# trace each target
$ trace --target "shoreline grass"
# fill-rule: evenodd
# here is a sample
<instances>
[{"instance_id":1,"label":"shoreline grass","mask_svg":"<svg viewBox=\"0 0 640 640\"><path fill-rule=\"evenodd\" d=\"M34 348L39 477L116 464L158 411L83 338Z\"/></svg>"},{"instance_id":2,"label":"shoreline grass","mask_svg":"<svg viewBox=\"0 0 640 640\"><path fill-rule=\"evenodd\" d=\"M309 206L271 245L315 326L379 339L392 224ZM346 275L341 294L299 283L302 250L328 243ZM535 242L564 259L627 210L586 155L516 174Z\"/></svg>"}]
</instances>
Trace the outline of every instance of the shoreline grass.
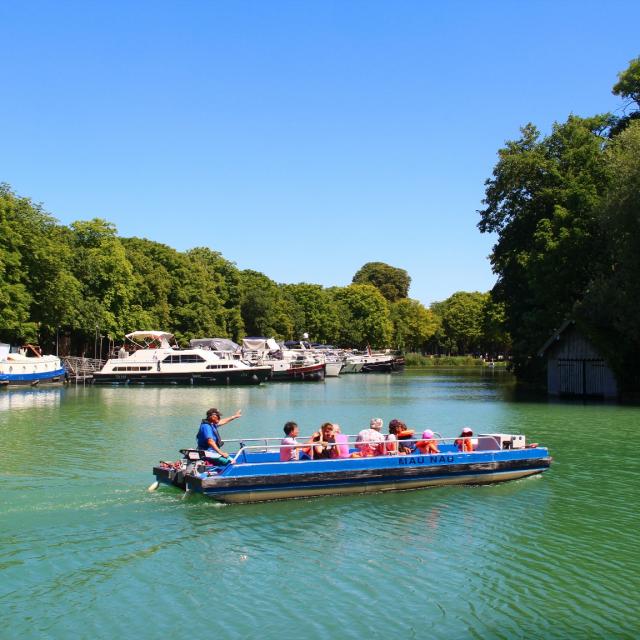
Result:
<instances>
[{"instance_id":1,"label":"shoreline grass","mask_svg":"<svg viewBox=\"0 0 640 640\"><path fill-rule=\"evenodd\" d=\"M476 358L472 356L426 356L414 353L410 353L405 355L406 368L443 368L464 367L469 368L474 367L488 367L492 365L495 367L506 368L506 361L496 361L491 363L480 358Z\"/></svg>"}]
</instances>

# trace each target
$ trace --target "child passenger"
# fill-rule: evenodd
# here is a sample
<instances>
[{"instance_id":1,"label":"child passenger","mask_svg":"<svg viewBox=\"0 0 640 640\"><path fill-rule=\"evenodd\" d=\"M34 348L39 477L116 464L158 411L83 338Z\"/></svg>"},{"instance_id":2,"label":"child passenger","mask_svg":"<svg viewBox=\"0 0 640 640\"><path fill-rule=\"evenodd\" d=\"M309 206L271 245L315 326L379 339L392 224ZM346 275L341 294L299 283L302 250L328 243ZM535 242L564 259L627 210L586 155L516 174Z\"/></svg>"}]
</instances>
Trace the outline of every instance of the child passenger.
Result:
<instances>
[{"instance_id":1,"label":"child passenger","mask_svg":"<svg viewBox=\"0 0 640 640\"><path fill-rule=\"evenodd\" d=\"M473 452L474 448L473 447L472 439L473 433L471 429L467 427L464 427L458 439L456 439L454 443L460 452Z\"/></svg>"},{"instance_id":2,"label":"child passenger","mask_svg":"<svg viewBox=\"0 0 640 640\"><path fill-rule=\"evenodd\" d=\"M419 452L423 454L432 454L440 452L432 430L428 429L423 431L422 435L422 439L416 442L416 447Z\"/></svg>"},{"instance_id":3,"label":"child passenger","mask_svg":"<svg viewBox=\"0 0 640 640\"><path fill-rule=\"evenodd\" d=\"M305 450L305 447L299 443L296 439L299 434L299 428L296 422L290 421L284 425L285 438L281 439L280 456L280 461L286 462L299 460L299 450Z\"/></svg>"}]
</instances>

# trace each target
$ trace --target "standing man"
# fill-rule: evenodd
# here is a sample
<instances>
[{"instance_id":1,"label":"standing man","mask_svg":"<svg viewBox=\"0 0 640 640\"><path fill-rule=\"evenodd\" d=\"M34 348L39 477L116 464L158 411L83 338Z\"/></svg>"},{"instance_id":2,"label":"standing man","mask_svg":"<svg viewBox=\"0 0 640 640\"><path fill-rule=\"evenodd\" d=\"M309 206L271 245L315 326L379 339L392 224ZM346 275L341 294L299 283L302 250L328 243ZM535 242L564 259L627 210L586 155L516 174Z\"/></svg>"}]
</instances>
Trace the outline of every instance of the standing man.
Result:
<instances>
[{"instance_id":1,"label":"standing man","mask_svg":"<svg viewBox=\"0 0 640 640\"><path fill-rule=\"evenodd\" d=\"M206 417L201 423L196 437L197 441L197 448L203 450L207 450L207 458L213 460L215 464L225 466L231 463L231 460L227 453L222 450L223 443L219 433L218 428L225 425L231 421L241 417L241 411L239 410L234 414L226 418L222 419L221 414L217 408L210 408L206 413Z\"/></svg>"}]
</instances>

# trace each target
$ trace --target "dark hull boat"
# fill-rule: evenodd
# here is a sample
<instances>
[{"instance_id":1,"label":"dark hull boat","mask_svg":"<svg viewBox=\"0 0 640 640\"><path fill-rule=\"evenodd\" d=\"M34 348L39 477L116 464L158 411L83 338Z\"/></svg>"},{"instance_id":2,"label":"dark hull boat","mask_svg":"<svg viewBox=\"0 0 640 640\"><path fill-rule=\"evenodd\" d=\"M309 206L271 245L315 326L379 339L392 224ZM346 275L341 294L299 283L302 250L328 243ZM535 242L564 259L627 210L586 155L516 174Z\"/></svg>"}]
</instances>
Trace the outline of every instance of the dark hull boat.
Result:
<instances>
[{"instance_id":1,"label":"dark hull boat","mask_svg":"<svg viewBox=\"0 0 640 640\"><path fill-rule=\"evenodd\" d=\"M263 447L242 445L234 457L234 463L222 468L209 466L203 451L183 449L184 459L176 463L162 463L152 470L158 482L175 486L187 491L196 492L225 503L242 503L337 494L352 494L413 489L456 484L487 484L522 478L545 472L552 462L548 450L542 447L525 448L523 437L490 434L478 437L478 450L468 453L460 453L452 443L441 442L439 454L390 455L371 457L353 457L322 460L279 461L279 454L268 442ZM514 442L521 448L511 448Z\"/></svg>"},{"instance_id":2,"label":"dark hull boat","mask_svg":"<svg viewBox=\"0 0 640 640\"><path fill-rule=\"evenodd\" d=\"M103 368L93 376L94 384L118 384L227 385L252 385L267 381L271 375L271 368L267 366L253 366L229 354L222 353L205 348L178 349L173 342L173 334L159 331L137 331L125 336L131 345L128 350L123 346L116 358L109 359Z\"/></svg>"},{"instance_id":3,"label":"dark hull boat","mask_svg":"<svg viewBox=\"0 0 640 640\"><path fill-rule=\"evenodd\" d=\"M279 369L273 366L272 379L275 381L322 381L325 376L325 365L321 363L316 363L307 365L297 365L293 364L285 369Z\"/></svg>"}]
</instances>

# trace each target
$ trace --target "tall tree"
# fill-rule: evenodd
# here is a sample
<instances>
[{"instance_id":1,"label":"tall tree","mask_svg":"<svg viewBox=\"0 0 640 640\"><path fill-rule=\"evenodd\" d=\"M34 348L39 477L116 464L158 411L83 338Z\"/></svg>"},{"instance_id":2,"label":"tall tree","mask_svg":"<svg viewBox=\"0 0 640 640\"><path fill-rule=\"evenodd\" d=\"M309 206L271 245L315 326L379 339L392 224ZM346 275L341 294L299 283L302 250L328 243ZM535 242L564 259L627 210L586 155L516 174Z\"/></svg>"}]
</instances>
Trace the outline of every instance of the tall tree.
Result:
<instances>
[{"instance_id":1,"label":"tall tree","mask_svg":"<svg viewBox=\"0 0 640 640\"><path fill-rule=\"evenodd\" d=\"M283 293L288 302L289 315L293 323L293 331L294 337L299 337L308 332L311 340L319 342L327 342L335 340L340 324L337 312L330 295L321 285L302 283L281 285Z\"/></svg>"},{"instance_id":2,"label":"tall tree","mask_svg":"<svg viewBox=\"0 0 640 640\"><path fill-rule=\"evenodd\" d=\"M398 300L390 306L390 315L393 326L393 345L402 350L412 352L420 352L424 350L428 341L434 336L441 322L434 312L424 307L419 301L406 298Z\"/></svg>"},{"instance_id":3,"label":"tall tree","mask_svg":"<svg viewBox=\"0 0 640 640\"><path fill-rule=\"evenodd\" d=\"M637 365L640 354L640 326L637 321L640 316L640 120L632 123L616 137L607 150L606 159L610 177L610 183L603 199L599 217L600 232L606 243L604 254L595 264L601 263L601 268L595 269L584 298L576 309L576 319L582 322L582 328L600 348L616 372L619 384L623 391L640 389L640 376Z\"/></svg>"},{"instance_id":4,"label":"tall tree","mask_svg":"<svg viewBox=\"0 0 640 640\"><path fill-rule=\"evenodd\" d=\"M340 326L338 340L341 346L352 346L363 348L368 345L377 348L389 346L393 329L388 304L378 288L368 284L353 284L347 287L329 289L340 319Z\"/></svg>"},{"instance_id":5,"label":"tall tree","mask_svg":"<svg viewBox=\"0 0 640 640\"><path fill-rule=\"evenodd\" d=\"M524 126L520 140L509 142L499 153L499 160L486 186L485 209L481 210L480 231L498 234L491 256L492 268L499 278L493 293L495 300L504 304L507 328L513 339L514 365L521 378L540 379L539 360L531 358L553 330L570 314L575 303L582 298L594 268L594 259L601 255L603 242L596 215L608 179L603 152L610 115L588 118L570 117L565 123L555 124L550 135L542 138L534 125Z\"/></svg>"},{"instance_id":6,"label":"tall tree","mask_svg":"<svg viewBox=\"0 0 640 640\"><path fill-rule=\"evenodd\" d=\"M622 131L632 122L640 119L640 56L630 61L628 68L622 72L618 74L618 81L612 89L612 93L621 97L626 103L623 105L624 115L617 120L612 128L611 133L613 138Z\"/></svg>"},{"instance_id":7,"label":"tall tree","mask_svg":"<svg viewBox=\"0 0 640 640\"><path fill-rule=\"evenodd\" d=\"M369 284L377 287L387 301L394 302L400 299L407 298L410 285L411 279L407 272L403 269L394 267L382 262L369 262L362 266L354 276L352 282L354 284Z\"/></svg>"},{"instance_id":8,"label":"tall tree","mask_svg":"<svg viewBox=\"0 0 640 640\"><path fill-rule=\"evenodd\" d=\"M275 337L281 339L288 339L293 338L293 323L289 315L284 296L276 283L260 272L245 269L241 274L241 308L242 319L248 335L257 336Z\"/></svg>"},{"instance_id":9,"label":"tall tree","mask_svg":"<svg viewBox=\"0 0 640 640\"><path fill-rule=\"evenodd\" d=\"M489 295L478 292L457 292L444 302L442 313L442 326L445 333L454 346L454 352L463 355L482 351L484 334L484 312Z\"/></svg>"}]
</instances>

